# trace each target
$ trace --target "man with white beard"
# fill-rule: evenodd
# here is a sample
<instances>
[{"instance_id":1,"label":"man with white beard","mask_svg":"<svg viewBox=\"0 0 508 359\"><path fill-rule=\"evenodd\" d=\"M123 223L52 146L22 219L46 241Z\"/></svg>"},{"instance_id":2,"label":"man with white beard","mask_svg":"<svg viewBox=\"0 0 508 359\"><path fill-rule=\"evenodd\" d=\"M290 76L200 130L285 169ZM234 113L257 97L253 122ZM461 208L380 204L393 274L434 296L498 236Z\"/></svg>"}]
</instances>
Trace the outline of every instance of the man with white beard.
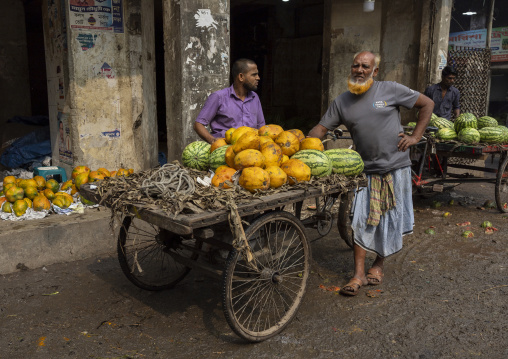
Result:
<instances>
[{"instance_id":1,"label":"man with white beard","mask_svg":"<svg viewBox=\"0 0 508 359\"><path fill-rule=\"evenodd\" d=\"M357 152L361 155L365 166L364 171L368 179L368 186L357 191L353 207L352 227L354 232L354 276L341 290L341 294L353 296L357 294L363 285L380 285L383 280L384 259L402 249L402 235L412 233L414 222L411 181L411 163L407 149L418 142L426 129L434 107L434 102L427 97L398 83L389 81L373 81L378 74L380 58L371 52L365 51L355 54L348 81L348 91L335 98L319 123L309 132L308 137L323 138L327 132L345 124L350 133ZM411 136L404 134L400 121L400 105L409 109L415 107L419 109L418 122ZM368 272L365 271L365 259L367 251L375 253L377 256Z\"/></svg>"}]
</instances>

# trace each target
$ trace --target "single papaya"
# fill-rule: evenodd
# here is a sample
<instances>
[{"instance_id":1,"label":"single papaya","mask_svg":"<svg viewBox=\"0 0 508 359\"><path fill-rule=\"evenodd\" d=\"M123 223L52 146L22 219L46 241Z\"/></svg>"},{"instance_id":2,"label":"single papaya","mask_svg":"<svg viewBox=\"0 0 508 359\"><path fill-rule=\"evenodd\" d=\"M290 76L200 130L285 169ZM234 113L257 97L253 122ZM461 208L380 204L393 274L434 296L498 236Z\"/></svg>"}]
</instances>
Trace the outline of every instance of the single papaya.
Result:
<instances>
[{"instance_id":1,"label":"single papaya","mask_svg":"<svg viewBox=\"0 0 508 359\"><path fill-rule=\"evenodd\" d=\"M14 203L12 206L12 210L14 214L18 217L22 216L26 211L28 207L28 206L27 202L22 199L14 202Z\"/></svg>"},{"instance_id":2,"label":"single papaya","mask_svg":"<svg viewBox=\"0 0 508 359\"><path fill-rule=\"evenodd\" d=\"M47 196L41 195L35 197L32 204L35 211L49 210L51 208L51 204L48 198L45 197Z\"/></svg>"},{"instance_id":3,"label":"single papaya","mask_svg":"<svg viewBox=\"0 0 508 359\"><path fill-rule=\"evenodd\" d=\"M24 195L31 200L33 200L38 194L38 192L36 188L34 187L26 187L24 191Z\"/></svg>"},{"instance_id":4,"label":"single papaya","mask_svg":"<svg viewBox=\"0 0 508 359\"><path fill-rule=\"evenodd\" d=\"M8 202L14 203L17 200L23 199L24 195L24 190L21 188L16 186L12 186L5 192L5 196Z\"/></svg>"},{"instance_id":5,"label":"single papaya","mask_svg":"<svg viewBox=\"0 0 508 359\"><path fill-rule=\"evenodd\" d=\"M60 186L58 182L54 179L49 179L51 180L46 181L46 187L47 189L51 189L53 192L57 192L59 190Z\"/></svg>"},{"instance_id":6,"label":"single papaya","mask_svg":"<svg viewBox=\"0 0 508 359\"><path fill-rule=\"evenodd\" d=\"M78 166L74 168L71 174L72 179L74 179L80 174L86 172L90 172L90 168L89 168L86 166Z\"/></svg>"}]
</instances>

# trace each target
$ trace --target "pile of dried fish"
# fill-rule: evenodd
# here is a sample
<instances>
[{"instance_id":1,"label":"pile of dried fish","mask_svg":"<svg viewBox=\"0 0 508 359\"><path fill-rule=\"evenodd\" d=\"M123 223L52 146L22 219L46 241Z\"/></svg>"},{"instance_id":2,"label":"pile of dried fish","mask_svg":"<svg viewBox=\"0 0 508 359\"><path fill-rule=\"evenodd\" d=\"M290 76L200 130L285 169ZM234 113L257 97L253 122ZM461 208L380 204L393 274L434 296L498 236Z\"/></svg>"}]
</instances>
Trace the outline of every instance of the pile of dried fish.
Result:
<instances>
[{"instance_id":1,"label":"pile of dried fish","mask_svg":"<svg viewBox=\"0 0 508 359\"><path fill-rule=\"evenodd\" d=\"M327 177L317 178L307 182L302 182L292 186L286 185L276 189L271 189L253 194L238 186L226 189L203 185L196 181L197 177L204 178L208 173L184 167L177 161L173 163L157 168L133 174L127 177L115 177L107 178L98 183L98 194L101 199L100 204L111 208L114 215L127 214L130 205L141 205L161 209L171 216L175 216L181 213L199 213L204 211L224 209L228 208L228 204L233 201L237 204L249 202L255 198L298 189L321 188L324 193L331 188L339 186L345 190L359 185L365 179L363 175L353 178L333 174Z\"/></svg>"}]
</instances>

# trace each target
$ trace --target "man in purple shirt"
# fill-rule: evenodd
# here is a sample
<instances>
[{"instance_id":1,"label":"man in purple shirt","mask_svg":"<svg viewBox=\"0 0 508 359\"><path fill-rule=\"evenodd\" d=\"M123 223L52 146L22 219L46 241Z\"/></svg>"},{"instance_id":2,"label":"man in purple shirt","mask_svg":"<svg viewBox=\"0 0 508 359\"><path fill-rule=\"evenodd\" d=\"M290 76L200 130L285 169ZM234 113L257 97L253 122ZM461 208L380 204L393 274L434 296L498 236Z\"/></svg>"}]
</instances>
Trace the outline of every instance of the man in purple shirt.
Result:
<instances>
[{"instance_id":1,"label":"man in purple shirt","mask_svg":"<svg viewBox=\"0 0 508 359\"><path fill-rule=\"evenodd\" d=\"M260 78L257 66L254 61L246 59L238 59L232 66L233 83L230 87L214 92L208 97L194 124L194 129L201 138L209 143L213 143L218 138L224 137L227 130L232 127L237 128L241 126L246 126L258 129L266 124L258 95L254 91L257 89ZM206 127L210 127L210 133Z\"/></svg>"}]
</instances>

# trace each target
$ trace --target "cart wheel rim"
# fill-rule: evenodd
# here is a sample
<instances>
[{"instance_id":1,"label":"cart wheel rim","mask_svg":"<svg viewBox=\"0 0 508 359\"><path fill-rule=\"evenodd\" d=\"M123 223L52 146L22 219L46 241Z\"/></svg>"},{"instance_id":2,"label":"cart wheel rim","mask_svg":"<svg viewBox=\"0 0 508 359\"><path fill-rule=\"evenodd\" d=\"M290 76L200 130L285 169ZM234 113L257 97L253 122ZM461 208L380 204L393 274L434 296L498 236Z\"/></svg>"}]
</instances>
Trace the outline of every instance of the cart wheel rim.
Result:
<instances>
[{"instance_id":1,"label":"cart wheel rim","mask_svg":"<svg viewBox=\"0 0 508 359\"><path fill-rule=\"evenodd\" d=\"M224 312L229 325L240 337L253 342L264 340L282 331L294 317L304 295L310 271L309 259L310 251L303 227L295 217L287 213L274 212L262 216L252 224L246 232L253 254L255 267L247 263L245 258L237 251L231 251L224 277L224 289L223 296Z\"/></svg>"}]
</instances>

